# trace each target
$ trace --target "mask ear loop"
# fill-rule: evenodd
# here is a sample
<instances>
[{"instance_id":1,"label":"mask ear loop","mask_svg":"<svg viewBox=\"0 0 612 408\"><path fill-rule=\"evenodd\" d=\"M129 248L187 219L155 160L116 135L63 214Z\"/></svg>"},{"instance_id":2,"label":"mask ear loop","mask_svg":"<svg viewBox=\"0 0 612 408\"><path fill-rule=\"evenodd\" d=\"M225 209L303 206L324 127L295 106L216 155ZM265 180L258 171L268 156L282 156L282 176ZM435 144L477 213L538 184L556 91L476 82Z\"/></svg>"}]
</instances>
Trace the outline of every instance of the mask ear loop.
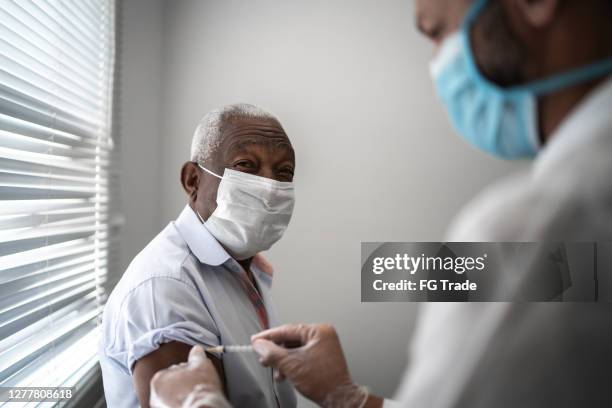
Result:
<instances>
[{"instance_id":1,"label":"mask ear loop","mask_svg":"<svg viewBox=\"0 0 612 408\"><path fill-rule=\"evenodd\" d=\"M212 175L220 179L223 179L223 177L218 175L215 173L207 169L200 164L198 163L196 164L203 170L211 175Z\"/></svg>"},{"instance_id":2,"label":"mask ear loop","mask_svg":"<svg viewBox=\"0 0 612 408\"><path fill-rule=\"evenodd\" d=\"M211 175L216 177L220 179L223 179L223 177L218 175L202 166L201 164L197 163L198 167L200 168ZM203 225L205 222L203 218L195 208L195 210L196 214Z\"/></svg>"},{"instance_id":3,"label":"mask ear loop","mask_svg":"<svg viewBox=\"0 0 612 408\"><path fill-rule=\"evenodd\" d=\"M197 210L196 208L195 210L196 214L199 219L203 225L205 222Z\"/></svg>"}]
</instances>

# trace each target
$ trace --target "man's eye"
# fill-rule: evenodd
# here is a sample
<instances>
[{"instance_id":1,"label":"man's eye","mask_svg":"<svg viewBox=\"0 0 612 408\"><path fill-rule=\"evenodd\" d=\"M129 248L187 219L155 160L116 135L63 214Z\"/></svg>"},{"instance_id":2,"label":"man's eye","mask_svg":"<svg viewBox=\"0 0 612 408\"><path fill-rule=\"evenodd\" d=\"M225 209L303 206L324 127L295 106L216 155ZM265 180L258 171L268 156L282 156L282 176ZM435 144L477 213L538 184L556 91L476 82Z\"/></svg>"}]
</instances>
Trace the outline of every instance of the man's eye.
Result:
<instances>
[{"instance_id":1,"label":"man's eye","mask_svg":"<svg viewBox=\"0 0 612 408\"><path fill-rule=\"evenodd\" d=\"M283 168L285 169L281 169L280 174L282 175L290 178L294 176L294 170L290 168Z\"/></svg>"},{"instance_id":2,"label":"man's eye","mask_svg":"<svg viewBox=\"0 0 612 408\"><path fill-rule=\"evenodd\" d=\"M254 168L254 163L250 161L248 161L244 160L246 161L240 161L234 164L235 167L240 167L248 169L250 169Z\"/></svg>"}]
</instances>

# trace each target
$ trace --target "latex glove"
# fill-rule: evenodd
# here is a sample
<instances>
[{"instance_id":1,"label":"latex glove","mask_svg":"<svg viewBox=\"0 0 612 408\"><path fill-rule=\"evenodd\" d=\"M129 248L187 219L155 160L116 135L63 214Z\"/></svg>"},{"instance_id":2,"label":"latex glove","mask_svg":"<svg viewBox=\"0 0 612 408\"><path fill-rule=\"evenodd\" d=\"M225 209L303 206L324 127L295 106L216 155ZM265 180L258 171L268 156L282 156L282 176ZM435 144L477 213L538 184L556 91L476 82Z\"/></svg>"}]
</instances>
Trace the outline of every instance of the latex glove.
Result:
<instances>
[{"instance_id":1,"label":"latex glove","mask_svg":"<svg viewBox=\"0 0 612 408\"><path fill-rule=\"evenodd\" d=\"M160 371L155 374L151 380L150 407L155 408L230 408L229 404L223 395L222 384L215 367L207 357L202 346L194 346L191 350L187 361Z\"/></svg>"},{"instance_id":2,"label":"latex glove","mask_svg":"<svg viewBox=\"0 0 612 408\"><path fill-rule=\"evenodd\" d=\"M367 388L356 385L351 379L346 361L336 331L331 325L321 324L312 325L285 325L272 329L264 331L252 337L252 342L254 349L260 356L260 362L265 366L273 366L278 372L280 378L285 377L290 380L298 391L308 398L324 407L363 407L368 397ZM278 344L297 343L302 345L296 348L284 348Z\"/></svg>"}]
</instances>

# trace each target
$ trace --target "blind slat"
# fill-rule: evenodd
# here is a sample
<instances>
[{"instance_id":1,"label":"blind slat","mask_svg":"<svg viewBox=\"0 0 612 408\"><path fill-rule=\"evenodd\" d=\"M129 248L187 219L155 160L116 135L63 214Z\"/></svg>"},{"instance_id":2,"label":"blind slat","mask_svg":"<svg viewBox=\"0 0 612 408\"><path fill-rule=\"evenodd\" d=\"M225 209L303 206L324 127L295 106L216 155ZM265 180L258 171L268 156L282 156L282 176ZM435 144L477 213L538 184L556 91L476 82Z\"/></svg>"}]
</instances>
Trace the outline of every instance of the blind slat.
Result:
<instances>
[{"instance_id":1,"label":"blind slat","mask_svg":"<svg viewBox=\"0 0 612 408\"><path fill-rule=\"evenodd\" d=\"M95 161L89 160L82 160L78 161L61 155L37 153L23 150L8 148L0 146L0 160L4 158L4 159L16 161L21 161L36 164L42 164L53 167L79 171L86 174L90 174L93 172L91 166L95 165ZM102 165L108 165L108 161L102 161ZM95 174L95 169L93 171Z\"/></svg>"},{"instance_id":2,"label":"blind slat","mask_svg":"<svg viewBox=\"0 0 612 408\"><path fill-rule=\"evenodd\" d=\"M109 140L101 140L90 138L59 130L59 129L26 121L0 113L0 129L13 133L43 140L49 140L75 147L83 147L100 146L110 148Z\"/></svg>"},{"instance_id":3,"label":"blind slat","mask_svg":"<svg viewBox=\"0 0 612 408\"><path fill-rule=\"evenodd\" d=\"M17 301L21 302L25 298L52 288L72 280L77 277L88 275L95 281L96 273L95 269L98 265L102 267L106 267L106 259L101 259L97 265L95 261L87 262L68 268L58 269L52 272L46 272L42 274L35 275L5 283L0 291L7 294L0 298L0 310L6 310L15 305Z\"/></svg>"},{"instance_id":4,"label":"blind slat","mask_svg":"<svg viewBox=\"0 0 612 408\"><path fill-rule=\"evenodd\" d=\"M37 2L40 4L34 4L27 2L15 3L16 7L11 10L24 24L35 28L42 36L54 38L63 44L69 45L79 52L79 57L84 57L95 62L100 51L97 48L95 42L81 40L81 35L75 31L67 30L67 21L59 21L55 20L41 8L47 2ZM67 13L72 5L68 7L64 7ZM61 38L64 34L68 38ZM59 16L63 15L59 12Z\"/></svg>"},{"instance_id":5,"label":"blind slat","mask_svg":"<svg viewBox=\"0 0 612 408\"><path fill-rule=\"evenodd\" d=\"M43 318L12 336L4 338L0 340L0 358L4 355L11 355L11 348L18 347L23 342L35 335L41 331L47 329L51 326L58 320L65 316L69 315L80 308L84 308L94 300L96 296L95 293L91 293L72 303L63 308L52 311Z\"/></svg>"},{"instance_id":6,"label":"blind slat","mask_svg":"<svg viewBox=\"0 0 612 408\"><path fill-rule=\"evenodd\" d=\"M106 187L108 181L106 178L102 179L97 179L92 175L89 176L85 175L74 176L72 172L61 169L54 171L49 166L31 166L35 168L29 169L20 162L5 163L0 160L0 183L18 183L16 184L26 183L37 180L41 183L48 183L57 181L59 183L80 185L87 186L93 184L102 186L102 188Z\"/></svg>"},{"instance_id":7,"label":"blind slat","mask_svg":"<svg viewBox=\"0 0 612 408\"><path fill-rule=\"evenodd\" d=\"M5 113L17 118L40 124L44 126L52 125L56 128L70 133L74 133L93 138L98 138L97 132L100 130L100 122L89 121L63 110L44 100L38 99L30 95L18 91L0 83L0 110Z\"/></svg>"},{"instance_id":8,"label":"blind slat","mask_svg":"<svg viewBox=\"0 0 612 408\"><path fill-rule=\"evenodd\" d=\"M84 5L84 1L78 1L73 3L73 11L79 14L79 18L84 21L86 21L92 26L100 23L100 19L104 17L99 14L97 15L90 12L92 11Z\"/></svg>"},{"instance_id":9,"label":"blind slat","mask_svg":"<svg viewBox=\"0 0 612 408\"><path fill-rule=\"evenodd\" d=\"M17 64L14 61L0 58L0 82L5 86L14 90L14 93L26 94L39 100L52 105L57 108L72 112L78 117L96 124L99 119L95 115L100 114L99 110L94 104L74 93L34 72L24 70Z\"/></svg>"},{"instance_id":10,"label":"blind slat","mask_svg":"<svg viewBox=\"0 0 612 408\"><path fill-rule=\"evenodd\" d=\"M82 207L86 207L92 203L87 199L69 199L67 200L7 200L2 202L2 206L0 206L0 215L25 214L31 213L35 214L42 213L51 213L55 211L61 212L64 211L71 211ZM105 212L107 207L103 207Z\"/></svg>"},{"instance_id":11,"label":"blind slat","mask_svg":"<svg viewBox=\"0 0 612 408\"><path fill-rule=\"evenodd\" d=\"M102 208L98 209L93 206L88 206L86 207L77 207L69 209L55 210L45 210L38 212L25 212L14 214L4 215L0 215L0 229L17 228L28 226L36 226L61 220L69 220L74 219L78 216L95 216L97 212L100 217L106 218L108 215L106 208Z\"/></svg>"},{"instance_id":12,"label":"blind slat","mask_svg":"<svg viewBox=\"0 0 612 408\"><path fill-rule=\"evenodd\" d=\"M96 143L89 146L74 144L69 144L62 141L61 138L56 138L54 134L48 135L44 138L33 137L26 135L9 131L2 130L0 123L0 146L35 153L52 153L64 157L70 157L76 159L83 159L94 158L97 156L102 157L107 163L111 152L110 152L108 143Z\"/></svg>"},{"instance_id":13,"label":"blind slat","mask_svg":"<svg viewBox=\"0 0 612 408\"><path fill-rule=\"evenodd\" d=\"M74 225L60 226L50 226L44 225L33 228L27 228L14 230L10 230L0 233L0 243L27 240L57 236L74 236L78 235L82 236L86 236L90 233L95 232L105 231L108 227L105 225L96 226L95 223L88 222L86 223L75 223Z\"/></svg>"},{"instance_id":14,"label":"blind slat","mask_svg":"<svg viewBox=\"0 0 612 408\"><path fill-rule=\"evenodd\" d=\"M1 229L5 231L12 231L16 233L27 230L34 231L41 231L40 234L47 235L42 232L46 229L52 230L58 228L70 228L84 226L90 226L92 229L95 228L95 220L106 219L105 215L95 211L90 214L79 214L74 216L58 215L53 216L43 215L36 215L29 217L13 217L0 219L0 226L7 226ZM101 226L97 228L100 232L107 226Z\"/></svg>"},{"instance_id":15,"label":"blind slat","mask_svg":"<svg viewBox=\"0 0 612 408\"><path fill-rule=\"evenodd\" d=\"M73 328L61 337L51 339L48 344L39 349L35 349L32 353L18 363L20 369L5 374L4 385L9 386L35 386L42 383L49 384L51 378L60 378L55 384L62 385L71 377L74 369L66 366L67 356L73 358L77 355L82 356L78 359L84 364L91 364L91 360L96 356L94 350L96 341L90 337L98 335L99 331L94 317ZM94 348L83 350L78 347L82 346L86 347L93 344Z\"/></svg>"},{"instance_id":16,"label":"blind slat","mask_svg":"<svg viewBox=\"0 0 612 408\"><path fill-rule=\"evenodd\" d=\"M7 337L35 322L48 314L50 310L55 310L69 304L88 293L95 290L96 285L95 280L91 276L77 277L74 281L68 282L55 288L50 288L45 292L16 304L10 309L3 311L0 315L2 322L0 325L0 337Z\"/></svg>"},{"instance_id":17,"label":"blind slat","mask_svg":"<svg viewBox=\"0 0 612 408\"><path fill-rule=\"evenodd\" d=\"M47 187L52 186L52 190L60 189L66 191L84 191L86 192L95 191L98 184L104 186L107 180L96 180L95 178L66 176L61 174L46 173L28 172L2 168L0 162L0 186L5 187L15 187L38 188L47 189Z\"/></svg>"},{"instance_id":18,"label":"blind slat","mask_svg":"<svg viewBox=\"0 0 612 408\"><path fill-rule=\"evenodd\" d=\"M55 22L55 26L61 28L62 33L69 35L72 43L79 46L84 50L89 50L89 53L95 58L100 51L96 48L100 39L92 32L95 30L88 30L84 24L77 18L75 19L72 10L72 6L65 3L57 2L38 2L33 5L42 11L41 16L48 16ZM94 24L89 27L96 27ZM96 34L98 34L96 29Z\"/></svg>"},{"instance_id":19,"label":"blind slat","mask_svg":"<svg viewBox=\"0 0 612 408\"><path fill-rule=\"evenodd\" d=\"M43 279L47 276L62 272L64 270L94 262L95 258L102 260L101 258L106 251L101 251L96 257L95 253L89 252L82 254L71 255L63 258L40 262L4 271L1 275L0 282L1 285L10 285L18 281L26 282L29 280Z\"/></svg>"},{"instance_id":20,"label":"blind slat","mask_svg":"<svg viewBox=\"0 0 612 408\"><path fill-rule=\"evenodd\" d=\"M16 371L37 355L44 351L44 347L56 341L69 334L83 324L93 319L98 311L94 309L84 313L81 311L68 321L64 320L61 325L59 325L47 334L42 336L38 336L31 338L29 342L22 342L19 347L15 347L14 352L0 360L0 382Z\"/></svg>"},{"instance_id":21,"label":"blind slat","mask_svg":"<svg viewBox=\"0 0 612 408\"><path fill-rule=\"evenodd\" d=\"M43 247L60 245L66 243L73 243L81 240L85 240L95 244L98 249L103 247L103 243L108 239L108 232L100 229L95 231L76 233L65 235L50 235L0 243L0 260L7 260L11 257L18 257L22 254L28 254L32 251ZM113 225L111 220L106 219L100 221L100 225L105 227ZM32 263L38 261L37 259L32 259ZM0 268L5 266L1 264Z\"/></svg>"},{"instance_id":22,"label":"blind slat","mask_svg":"<svg viewBox=\"0 0 612 408\"><path fill-rule=\"evenodd\" d=\"M53 352L46 352L20 371L18 375L13 376L9 382L16 381L25 375L27 379L26 386L30 386L50 381L68 387L78 385L78 380L85 375L98 364L97 357L97 341L99 334L99 330L92 319L71 332L61 343L55 342L53 346ZM63 370L57 370L60 366Z\"/></svg>"},{"instance_id":23,"label":"blind slat","mask_svg":"<svg viewBox=\"0 0 612 408\"><path fill-rule=\"evenodd\" d=\"M22 24L18 27L8 26L3 22L12 17L6 13L0 11L0 32L3 38L10 39L13 44L29 49L30 53L40 59L48 61L50 66L54 66L61 67L71 65L73 71L86 81L90 83L95 83L99 71L96 68L88 59L80 59L76 52L67 43L66 48L61 48L61 44L54 44L47 39L38 35L34 32L31 32L28 27Z\"/></svg>"},{"instance_id":24,"label":"blind slat","mask_svg":"<svg viewBox=\"0 0 612 408\"><path fill-rule=\"evenodd\" d=\"M92 20L93 21L100 18L100 11L96 8L98 4L93 4L88 0L78 1L78 7L82 9L85 14L89 15L89 16Z\"/></svg>"},{"instance_id":25,"label":"blind slat","mask_svg":"<svg viewBox=\"0 0 612 408\"><path fill-rule=\"evenodd\" d=\"M95 250L95 245L91 239L87 238L77 238L50 245L43 246L25 251L14 253L0 257L0 271L14 268L49 260Z\"/></svg>"},{"instance_id":26,"label":"blind slat","mask_svg":"<svg viewBox=\"0 0 612 408\"><path fill-rule=\"evenodd\" d=\"M52 226L69 225L87 223L91 223L97 219L104 217L106 214L101 213L94 208L90 208L89 211L80 213L64 213L40 214L4 216L0 216L0 230L14 230L26 228L37 228L45 226L49 227Z\"/></svg>"},{"instance_id":27,"label":"blind slat","mask_svg":"<svg viewBox=\"0 0 612 408\"><path fill-rule=\"evenodd\" d=\"M55 78L65 78L65 86L79 88L84 92L90 94L94 91L92 87L96 80L96 76L91 74L88 69L81 69L70 64L70 56L59 55L49 50L45 50L33 44L13 31L5 27L0 22L0 38L4 47L0 51L4 55L17 61L23 57L26 61L36 60L33 66L43 67L54 72L62 71L66 75L61 75ZM22 53L28 56L22 57ZM20 50L20 52L15 52L15 50Z\"/></svg>"},{"instance_id":28,"label":"blind slat","mask_svg":"<svg viewBox=\"0 0 612 408\"><path fill-rule=\"evenodd\" d=\"M89 108L94 109L99 108L99 99L90 91L90 87L85 86L79 81L75 81L75 78L69 78L57 68L48 66L33 58L0 38L0 44L7 48L5 52L0 51L0 67L7 71L12 73L21 78L28 78L35 84L46 85L61 92L62 91L69 97L77 99L79 103L86 104ZM9 58L6 54L10 54Z\"/></svg>"}]
</instances>

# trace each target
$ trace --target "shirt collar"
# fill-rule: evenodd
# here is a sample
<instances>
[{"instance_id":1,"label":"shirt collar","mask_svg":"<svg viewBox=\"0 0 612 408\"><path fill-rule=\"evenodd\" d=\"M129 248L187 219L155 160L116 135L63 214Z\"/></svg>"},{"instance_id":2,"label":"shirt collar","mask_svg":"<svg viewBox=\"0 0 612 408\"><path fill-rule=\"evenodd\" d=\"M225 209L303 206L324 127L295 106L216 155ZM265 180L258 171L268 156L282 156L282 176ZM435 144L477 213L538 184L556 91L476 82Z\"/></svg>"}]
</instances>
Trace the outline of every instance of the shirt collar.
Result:
<instances>
[{"instance_id":1,"label":"shirt collar","mask_svg":"<svg viewBox=\"0 0 612 408\"><path fill-rule=\"evenodd\" d=\"M221 245L207 229L204 224L200 221L195 212L188 204L181 213L174 223L175 226L191 251L198 259L202 263L213 266L218 266L224 263L231 258L227 251Z\"/></svg>"},{"instance_id":2,"label":"shirt collar","mask_svg":"<svg viewBox=\"0 0 612 408\"><path fill-rule=\"evenodd\" d=\"M535 163L536 174L540 173L555 163L557 163L569 154L573 153L579 146L587 143L594 142L596 137L611 137L612 121L612 115L610 115L610 106L612 106L612 76L588 94L561 125L539 155Z\"/></svg>"}]
</instances>

